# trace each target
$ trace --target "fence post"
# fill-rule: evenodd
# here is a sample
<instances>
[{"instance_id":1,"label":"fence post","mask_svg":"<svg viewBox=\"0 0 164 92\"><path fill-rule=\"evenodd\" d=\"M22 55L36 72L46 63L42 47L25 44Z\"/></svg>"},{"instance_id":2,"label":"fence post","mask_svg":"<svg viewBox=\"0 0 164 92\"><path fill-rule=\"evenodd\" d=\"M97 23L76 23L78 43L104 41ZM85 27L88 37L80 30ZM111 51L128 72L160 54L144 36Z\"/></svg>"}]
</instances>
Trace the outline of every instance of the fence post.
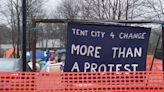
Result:
<instances>
[{"instance_id":1,"label":"fence post","mask_svg":"<svg viewBox=\"0 0 164 92\"><path fill-rule=\"evenodd\" d=\"M32 24L32 60L33 72L36 72L36 23L33 19Z\"/></svg>"},{"instance_id":2,"label":"fence post","mask_svg":"<svg viewBox=\"0 0 164 92\"><path fill-rule=\"evenodd\" d=\"M159 36L157 42L155 49L155 50L152 61L150 69L151 72L153 67L155 57L157 52L158 47L161 37L162 36Z\"/></svg>"}]
</instances>

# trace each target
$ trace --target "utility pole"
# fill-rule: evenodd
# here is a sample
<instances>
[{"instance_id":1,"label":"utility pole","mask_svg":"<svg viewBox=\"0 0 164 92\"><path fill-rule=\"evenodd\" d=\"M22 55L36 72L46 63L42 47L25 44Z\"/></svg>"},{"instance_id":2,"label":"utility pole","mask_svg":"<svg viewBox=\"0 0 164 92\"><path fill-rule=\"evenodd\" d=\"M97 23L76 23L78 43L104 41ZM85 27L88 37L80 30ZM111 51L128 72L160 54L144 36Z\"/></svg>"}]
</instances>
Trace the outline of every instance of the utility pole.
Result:
<instances>
[{"instance_id":1,"label":"utility pole","mask_svg":"<svg viewBox=\"0 0 164 92\"><path fill-rule=\"evenodd\" d=\"M22 30L23 28L22 37L22 54L23 66L23 70L25 73L26 69L26 16L27 18L26 13L26 0L22 0L22 15L23 13L22 18L23 16L22 20L23 18L22 25L23 23Z\"/></svg>"}]
</instances>

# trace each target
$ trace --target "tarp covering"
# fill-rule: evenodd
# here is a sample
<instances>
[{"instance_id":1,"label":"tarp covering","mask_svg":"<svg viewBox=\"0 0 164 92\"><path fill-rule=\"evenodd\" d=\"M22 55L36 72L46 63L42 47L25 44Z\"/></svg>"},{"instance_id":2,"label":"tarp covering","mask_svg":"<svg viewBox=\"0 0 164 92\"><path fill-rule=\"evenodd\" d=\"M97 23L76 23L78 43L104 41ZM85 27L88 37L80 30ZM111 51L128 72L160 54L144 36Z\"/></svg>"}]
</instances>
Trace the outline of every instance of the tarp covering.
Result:
<instances>
[{"instance_id":1,"label":"tarp covering","mask_svg":"<svg viewBox=\"0 0 164 92\"><path fill-rule=\"evenodd\" d=\"M11 48L5 52L6 57L8 58L12 56L14 52L14 48ZM15 53L17 56L17 49L15 49Z\"/></svg>"},{"instance_id":2,"label":"tarp covering","mask_svg":"<svg viewBox=\"0 0 164 92\"><path fill-rule=\"evenodd\" d=\"M36 59L44 59L44 51L38 50L36 50ZM32 59L32 51L30 51L30 55L29 58Z\"/></svg>"}]
</instances>

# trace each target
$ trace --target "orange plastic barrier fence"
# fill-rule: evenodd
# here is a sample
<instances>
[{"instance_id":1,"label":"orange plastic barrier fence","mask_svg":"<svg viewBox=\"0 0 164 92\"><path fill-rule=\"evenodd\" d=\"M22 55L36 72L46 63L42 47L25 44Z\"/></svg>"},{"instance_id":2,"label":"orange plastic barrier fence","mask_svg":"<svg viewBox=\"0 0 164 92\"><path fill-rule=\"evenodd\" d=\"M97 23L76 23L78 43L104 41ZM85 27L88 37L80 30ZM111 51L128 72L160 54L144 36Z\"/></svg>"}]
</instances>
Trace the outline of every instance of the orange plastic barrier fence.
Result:
<instances>
[{"instance_id":1,"label":"orange plastic barrier fence","mask_svg":"<svg viewBox=\"0 0 164 92\"><path fill-rule=\"evenodd\" d=\"M154 62L152 67L152 71L162 71L162 63L163 61L159 59L156 59L155 57ZM150 68L152 63L153 57L152 55L147 55L147 62L146 67L147 65L147 71L150 71Z\"/></svg>"},{"instance_id":2,"label":"orange plastic barrier fence","mask_svg":"<svg viewBox=\"0 0 164 92\"><path fill-rule=\"evenodd\" d=\"M110 92L127 92L136 91L141 92L139 91L145 92L156 91L160 92L164 92L164 72L145 72L139 71L141 72L97 72L93 73L89 72L85 73L81 72L58 73L44 73L24 72L1 72L0 75L0 92Z\"/></svg>"}]
</instances>

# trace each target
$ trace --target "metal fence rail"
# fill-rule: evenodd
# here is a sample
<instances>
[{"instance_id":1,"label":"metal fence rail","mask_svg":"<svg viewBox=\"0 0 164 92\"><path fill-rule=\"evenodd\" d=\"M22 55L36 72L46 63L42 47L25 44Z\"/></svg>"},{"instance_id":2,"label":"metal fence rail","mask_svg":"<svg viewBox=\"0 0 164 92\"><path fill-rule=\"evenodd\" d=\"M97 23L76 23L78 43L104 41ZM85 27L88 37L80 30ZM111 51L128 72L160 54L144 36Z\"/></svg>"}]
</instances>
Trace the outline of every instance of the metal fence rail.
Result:
<instances>
[{"instance_id":1,"label":"metal fence rail","mask_svg":"<svg viewBox=\"0 0 164 92\"><path fill-rule=\"evenodd\" d=\"M89 72L85 73L81 72L73 72L57 73L53 73L23 72L1 72L0 75L0 92L50 92L75 92L73 91L80 92L84 92L84 91L88 92L92 91L93 92L107 92L111 91L118 92L140 91L144 92L147 91L147 92L154 91L163 92L164 90L164 72L149 72L142 71L138 72L95 72L93 73Z\"/></svg>"}]
</instances>

